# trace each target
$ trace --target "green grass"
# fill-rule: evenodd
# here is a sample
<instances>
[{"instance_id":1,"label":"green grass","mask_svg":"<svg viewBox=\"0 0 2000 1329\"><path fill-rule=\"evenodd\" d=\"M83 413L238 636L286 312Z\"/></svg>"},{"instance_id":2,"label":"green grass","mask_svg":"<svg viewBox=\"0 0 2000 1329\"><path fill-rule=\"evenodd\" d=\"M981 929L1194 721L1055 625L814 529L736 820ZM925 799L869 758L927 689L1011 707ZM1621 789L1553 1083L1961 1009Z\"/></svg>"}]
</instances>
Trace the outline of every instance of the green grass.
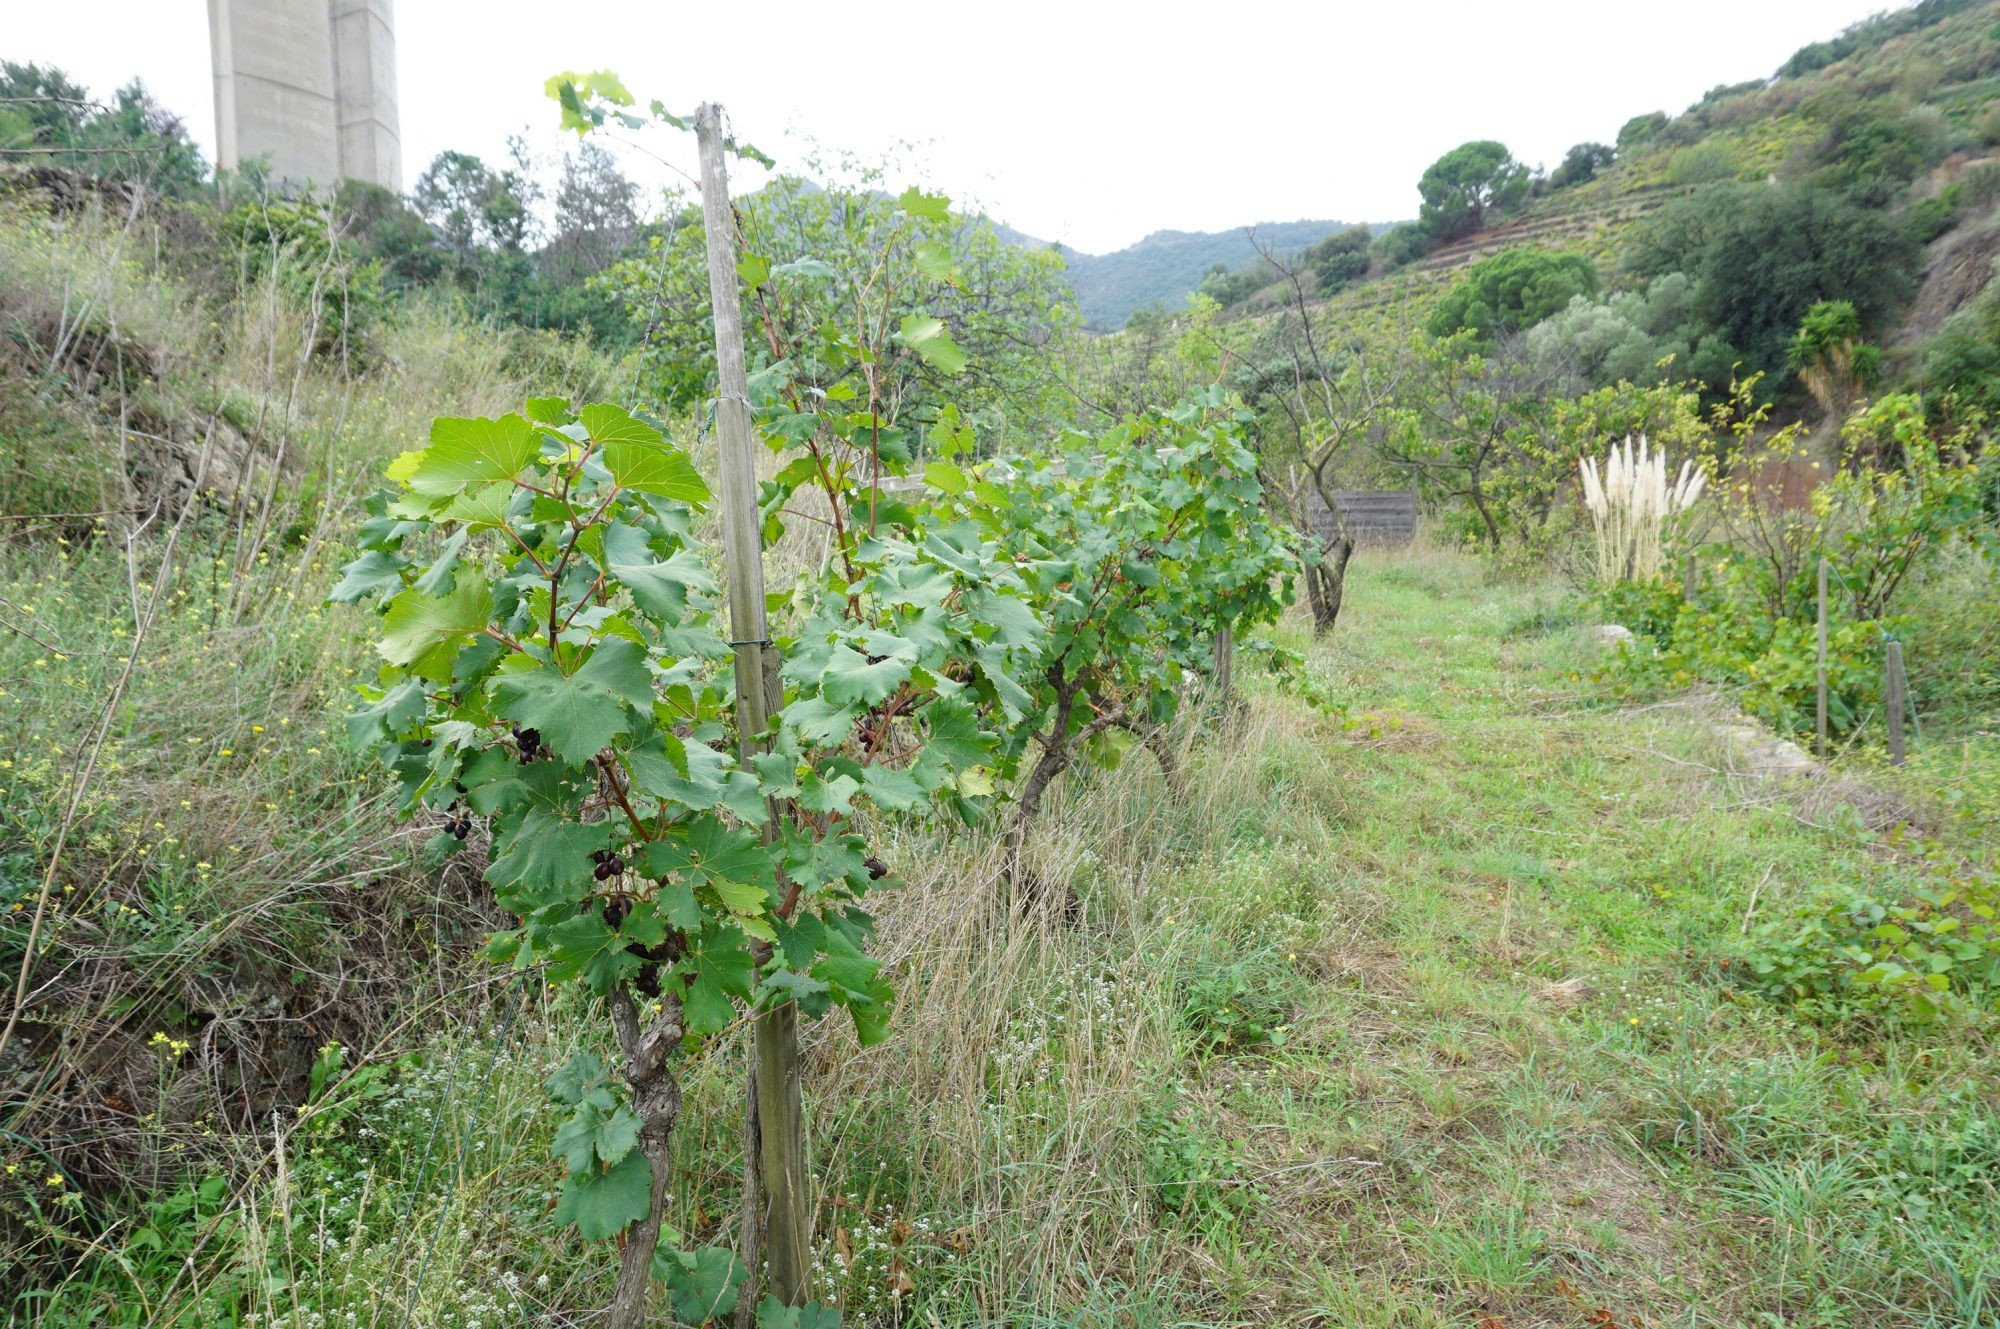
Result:
<instances>
[{"instance_id":1,"label":"green grass","mask_svg":"<svg viewBox=\"0 0 2000 1329\"><path fill-rule=\"evenodd\" d=\"M1487 583L1478 564L1449 554L1358 562L1338 639L1306 646L1315 678L1350 709L1346 724L1252 681L1242 713L1188 745L1189 795L1176 804L1144 761L1072 786L1029 847L1048 892L1025 917L998 902L990 846L887 841L908 886L883 909L901 995L893 1039L865 1053L833 1026L812 1032L808 1097L819 1178L822 1288L858 1324L1152 1327L1195 1325L1969 1325L2000 1317L2000 1252L1990 1224L2000 1178L2000 1114L1990 1018L1970 1015L1924 1031L1815 1021L1737 987L1750 926L1824 887L1916 877L1919 867L1838 807L1713 775L1714 743L1689 708L1622 711L1582 683L1589 647L1549 586ZM539 1082L597 1022L459 961L466 972L408 1000L409 1026L374 1044L379 1081L347 1081L278 1140L267 1122L197 1151L229 1188L193 1218L158 1215L165 1256L116 1224L102 1238L124 1261L81 1259L46 1311L47 1323L216 1321L218 1304L256 1309L264 1324L485 1326L545 1322L602 1304L610 1256L556 1235L544 1212L555 1183ZM727 1043L690 1069L674 1222L693 1241L728 1240L734 1221L739 1048ZM31 1158L17 1153L8 1212L51 1207ZM1990 772L1991 748L1939 741L1937 753ZM1908 792L1926 799L1954 782L1920 761ZM190 1274L184 1256L194 1233L210 1233ZM167 1078L192 1072L160 1052Z\"/></svg>"}]
</instances>

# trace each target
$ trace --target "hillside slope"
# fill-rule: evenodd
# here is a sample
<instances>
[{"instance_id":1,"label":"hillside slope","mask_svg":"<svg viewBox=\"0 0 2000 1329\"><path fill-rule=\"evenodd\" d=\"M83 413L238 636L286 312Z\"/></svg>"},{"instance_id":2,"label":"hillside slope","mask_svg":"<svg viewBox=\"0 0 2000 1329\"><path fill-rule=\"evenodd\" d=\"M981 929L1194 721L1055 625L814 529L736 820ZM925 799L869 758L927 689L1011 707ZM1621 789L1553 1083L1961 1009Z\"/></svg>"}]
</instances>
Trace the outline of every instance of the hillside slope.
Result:
<instances>
[{"instance_id":1,"label":"hillside slope","mask_svg":"<svg viewBox=\"0 0 2000 1329\"><path fill-rule=\"evenodd\" d=\"M1514 247L1580 252L1596 260L1610 287L1628 286L1638 280L1628 272L1630 245L1650 215L1684 197L1732 185L1819 183L1830 177L1829 158L1870 153L1869 165L1896 171L1894 186L1869 202L1927 244L1920 286L1905 310L1909 325L1877 329L1885 343L1909 349L1978 297L1988 282L2000 196L2000 0L1925 0L1804 48L1769 78L1718 87L1676 116L1634 106L1613 162L1583 182L1559 189L1542 180L1520 207L1494 215L1485 228L1399 265L1378 253L1368 278L1327 298L1329 311L1363 321L1391 308L1419 322L1431 298L1476 260ZM1245 300L1236 310L1253 316L1276 305L1282 293L1275 286Z\"/></svg>"}]
</instances>

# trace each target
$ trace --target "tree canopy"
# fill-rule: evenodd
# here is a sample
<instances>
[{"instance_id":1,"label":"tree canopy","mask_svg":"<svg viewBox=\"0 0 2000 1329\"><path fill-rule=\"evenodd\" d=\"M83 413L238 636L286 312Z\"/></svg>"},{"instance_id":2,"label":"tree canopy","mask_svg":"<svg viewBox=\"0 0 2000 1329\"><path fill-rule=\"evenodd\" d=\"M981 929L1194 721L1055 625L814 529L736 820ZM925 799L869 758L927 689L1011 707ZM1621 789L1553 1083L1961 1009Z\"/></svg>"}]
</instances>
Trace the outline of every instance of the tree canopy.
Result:
<instances>
[{"instance_id":1,"label":"tree canopy","mask_svg":"<svg viewBox=\"0 0 2000 1329\"><path fill-rule=\"evenodd\" d=\"M1488 210L1510 206L1525 197L1533 176L1528 167L1516 160L1501 142L1486 140L1465 143L1442 156L1423 172L1418 188L1423 200L1419 219L1433 242L1445 243L1478 232L1484 226Z\"/></svg>"}]
</instances>

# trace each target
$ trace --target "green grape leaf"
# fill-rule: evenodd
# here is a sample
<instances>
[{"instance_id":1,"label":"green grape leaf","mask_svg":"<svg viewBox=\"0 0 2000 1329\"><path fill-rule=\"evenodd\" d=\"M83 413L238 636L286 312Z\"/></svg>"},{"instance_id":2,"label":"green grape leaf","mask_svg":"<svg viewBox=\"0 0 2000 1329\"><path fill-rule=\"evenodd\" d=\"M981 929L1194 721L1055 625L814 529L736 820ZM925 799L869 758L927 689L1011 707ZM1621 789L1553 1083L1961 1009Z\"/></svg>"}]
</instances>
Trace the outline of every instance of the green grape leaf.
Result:
<instances>
[{"instance_id":1,"label":"green grape leaf","mask_svg":"<svg viewBox=\"0 0 2000 1329\"><path fill-rule=\"evenodd\" d=\"M662 441L649 443L620 441L606 445L603 451L604 464L620 488L677 500L696 507L704 506L711 496L708 487L684 452Z\"/></svg>"},{"instance_id":2,"label":"green grape leaf","mask_svg":"<svg viewBox=\"0 0 2000 1329\"><path fill-rule=\"evenodd\" d=\"M622 442L656 447L664 443L664 437L658 429L632 416L630 412L619 406L599 403L584 406L577 415L590 439L601 447Z\"/></svg>"},{"instance_id":3,"label":"green grape leaf","mask_svg":"<svg viewBox=\"0 0 2000 1329\"><path fill-rule=\"evenodd\" d=\"M591 990L601 992L608 991L615 981L637 970L640 961L625 951L625 942L608 927L600 913L593 912L569 916L553 926L541 930L542 948L549 957L544 976L552 983L588 975Z\"/></svg>"},{"instance_id":4,"label":"green grape leaf","mask_svg":"<svg viewBox=\"0 0 2000 1329\"><path fill-rule=\"evenodd\" d=\"M818 746L838 744L851 733L859 711L859 707L834 705L822 698L808 695L796 698L786 706L781 714L783 723L797 732L806 742Z\"/></svg>"},{"instance_id":5,"label":"green grape leaf","mask_svg":"<svg viewBox=\"0 0 2000 1329\"><path fill-rule=\"evenodd\" d=\"M768 848L748 831L730 828L711 817L693 819L684 837L658 839L642 847L638 854L638 863L647 876L660 880L675 875L716 889L739 888L755 892L753 901L742 907L728 905L736 913L754 913L762 911L766 896L776 877L776 864ZM752 899L739 893L736 899Z\"/></svg>"},{"instance_id":6,"label":"green grape leaf","mask_svg":"<svg viewBox=\"0 0 2000 1329\"><path fill-rule=\"evenodd\" d=\"M328 595L335 602L353 603L373 595L402 590L402 572L413 564L399 554L379 549L371 549L342 567L343 576Z\"/></svg>"},{"instance_id":7,"label":"green grape leaf","mask_svg":"<svg viewBox=\"0 0 2000 1329\"><path fill-rule=\"evenodd\" d=\"M954 375L964 370L968 362L964 353L957 345L943 321L935 317L916 315L905 315L900 322L900 336L903 344L934 368L947 375Z\"/></svg>"},{"instance_id":8,"label":"green grape leaf","mask_svg":"<svg viewBox=\"0 0 2000 1329\"><path fill-rule=\"evenodd\" d=\"M748 1270L732 1249L711 1245L692 1252L656 1252L654 1271L666 1283L676 1316L688 1324L705 1325L728 1316L735 1310L742 1285L748 1277Z\"/></svg>"},{"instance_id":9,"label":"green grape leaf","mask_svg":"<svg viewBox=\"0 0 2000 1329\"><path fill-rule=\"evenodd\" d=\"M912 255L914 265L920 273L943 284L958 286L959 279L949 246L939 241L921 241L913 246Z\"/></svg>"},{"instance_id":10,"label":"green grape leaf","mask_svg":"<svg viewBox=\"0 0 2000 1329\"><path fill-rule=\"evenodd\" d=\"M845 814L851 812L851 800L861 789L860 783L853 775L843 771L827 775L815 770L801 781L800 804L815 812Z\"/></svg>"},{"instance_id":11,"label":"green grape leaf","mask_svg":"<svg viewBox=\"0 0 2000 1329\"><path fill-rule=\"evenodd\" d=\"M638 1143L642 1126L641 1119L622 1103L607 1112L593 1101L578 1102L552 1141L552 1155L563 1159L572 1175L583 1175L597 1170L597 1164L613 1165L621 1161Z\"/></svg>"},{"instance_id":12,"label":"green grape leaf","mask_svg":"<svg viewBox=\"0 0 2000 1329\"><path fill-rule=\"evenodd\" d=\"M912 773L919 784L934 790L944 781L956 778L958 772L984 763L993 752L992 739L980 730L975 712L965 702L951 698L941 698L919 709L918 717L926 733Z\"/></svg>"},{"instance_id":13,"label":"green grape leaf","mask_svg":"<svg viewBox=\"0 0 2000 1329\"><path fill-rule=\"evenodd\" d=\"M872 764L864 767L861 779L863 792L877 806L890 811L906 811L914 808L926 798L926 792L910 773L896 768Z\"/></svg>"},{"instance_id":14,"label":"green grape leaf","mask_svg":"<svg viewBox=\"0 0 2000 1329\"><path fill-rule=\"evenodd\" d=\"M471 529L506 526L510 506L518 490L514 484L505 482L479 485L465 490L450 501L439 515L442 519L461 522Z\"/></svg>"},{"instance_id":15,"label":"green grape leaf","mask_svg":"<svg viewBox=\"0 0 2000 1329\"><path fill-rule=\"evenodd\" d=\"M601 1058L591 1052L579 1050L573 1053L567 1063L546 1081L546 1090L556 1102L573 1107L582 1101L592 1088L605 1074L605 1066Z\"/></svg>"},{"instance_id":16,"label":"green grape leaf","mask_svg":"<svg viewBox=\"0 0 2000 1329\"><path fill-rule=\"evenodd\" d=\"M767 1293L757 1308L756 1329L840 1329L840 1312L813 1301L801 1307L787 1306L774 1295Z\"/></svg>"},{"instance_id":17,"label":"green grape leaf","mask_svg":"<svg viewBox=\"0 0 2000 1329\"><path fill-rule=\"evenodd\" d=\"M942 222L949 220L950 198L944 195L928 194L912 185L897 200L897 207L911 217Z\"/></svg>"},{"instance_id":18,"label":"green grape leaf","mask_svg":"<svg viewBox=\"0 0 2000 1329\"><path fill-rule=\"evenodd\" d=\"M425 713L425 696L420 684L407 680L389 689L369 705L348 714L345 719L350 741L356 747L391 741L415 725Z\"/></svg>"},{"instance_id":19,"label":"green grape leaf","mask_svg":"<svg viewBox=\"0 0 2000 1329\"><path fill-rule=\"evenodd\" d=\"M644 531L624 523L615 523L603 529L603 559L607 572L625 586L639 608L649 616L666 623L678 623L686 610L690 591L712 594L716 588L712 577L694 554L684 549L663 560L654 555Z\"/></svg>"},{"instance_id":20,"label":"green grape leaf","mask_svg":"<svg viewBox=\"0 0 2000 1329\"><path fill-rule=\"evenodd\" d=\"M609 638L599 643L576 673L567 676L550 666L499 676L492 685L498 713L521 726L537 729L543 742L571 766L583 764L620 735L630 732L634 717L626 702L646 703L651 697L651 677L644 665L644 648L626 638Z\"/></svg>"},{"instance_id":21,"label":"green grape leaf","mask_svg":"<svg viewBox=\"0 0 2000 1329\"><path fill-rule=\"evenodd\" d=\"M413 587L405 590L390 601L383 620L383 634L377 649L390 664L404 666L422 678L448 679L453 656L470 637L485 630L494 609L490 585L481 577L470 575L460 578L452 592L443 596L427 595Z\"/></svg>"},{"instance_id":22,"label":"green grape leaf","mask_svg":"<svg viewBox=\"0 0 2000 1329\"><path fill-rule=\"evenodd\" d=\"M874 662L846 645L840 645L830 654L820 688L826 700L842 707L858 703L874 706L892 696L910 676L911 665L908 660L890 654Z\"/></svg>"},{"instance_id":23,"label":"green grape leaf","mask_svg":"<svg viewBox=\"0 0 2000 1329\"><path fill-rule=\"evenodd\" d=\"M426 568L411 584L415 589L427 595L440 595L448 592L454 584L455 572L469 537L468 531L460 530L451 535L440 548L438 554Z\"/></svg>"},{"instance_id":24,"label":"green grape leaf","mask_svg":"<svg viewBox=\"0 0 2000 1329\"><path fill-rule=\"evenodd\" d=\"M678 967L689 979L683 1005L689 1031L696 1034L716 1033L735 1019L734 999L749 1000L755 975L755 963L732 925L711 925L703 934L701 947Z\"/></svg>"},{"instance_id":25,"label":"green grape leaf","mask_svg":"<svg viewBox=\"0 0 2000 1329\"><path fill-rule=\"evenodd\" d=\"M406 482L416 494L435 497L454 494L470 482L511 482L540 455L540 436L530 422L519 415L509 414L497 420L441 418L433 422L430 446L417 455Z\"/></svg>"},{"instance_id":26,"label":"green grape leaf","mask_svg":"<svg viewBox=\"0 0 2000 1329\"><path fill-rule=\"evenodd\" d=\"M935 461L926 465L923 473L926 483L946 493L955 495L964 493L970 483L962 470L949 462Z\"/></svg>"},{"instance_id":27,"label":"green grape leaf","mask_svg":"<svg viewBox=\"0 0 2000 1329\"><path fill-rule=\"evenodd\" d=\"M588 883L595 865L590 855L611 845L615 824L607 821L578 823L550 809L536 808L524 814L484 873L502 907L516 913L529 913L556 903L579 900L588 892Z\"/></svg>"},{"instance_id":28,"label":"green grape leaf","mask_svg":"<svg viewBox=\"0 0 2000 1329\"><path fill-rule=\"evenodd\" d=\"M586 1240L603 1240L613 1237L651 1211L652 1167L643 1153L634 1149L608 1170L582 1180L572 1177L565 1185L554 1214L557 1223L573 1223Z\"/></svg>"},{"instance_id":29,"label":"green grape leaf","mask_svg":"<svg viewBox=\"0 0 2000 1329\"><path fill-rule=\"evenodd\" d=\"M721 983L705 964L697 962L683 999L683 1009L689 1031L696 1034L715 1033L728 1026L735 1016L735 1007Z\"/></svg>"}]
</instances>

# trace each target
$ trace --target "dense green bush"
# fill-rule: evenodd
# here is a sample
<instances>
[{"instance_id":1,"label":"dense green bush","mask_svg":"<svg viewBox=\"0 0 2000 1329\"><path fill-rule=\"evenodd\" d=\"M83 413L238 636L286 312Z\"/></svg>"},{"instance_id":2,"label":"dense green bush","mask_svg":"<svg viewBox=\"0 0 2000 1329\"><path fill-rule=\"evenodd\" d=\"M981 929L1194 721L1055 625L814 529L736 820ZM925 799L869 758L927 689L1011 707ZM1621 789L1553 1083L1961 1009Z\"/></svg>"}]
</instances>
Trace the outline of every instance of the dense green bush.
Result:
<instances>
[{"instance_id":1,"label":"dense green bush","mask_svg":"<svg viewBox=\"0 0 2000 1329\"><path fill-rule=\"evenodd\" d=\"M1415 222L1403 222L1392 226L1375 239L1371 253L1389 269L1403 266L1422 256L1428 248L1428 242L1422 226Z\"/></svg>"},{"instance_id":2,"label":"dense green bush","mask_svg":"<svg viewBox=\"0 0 2000 1329\"><path fill-rule=\"evenodd\" d=\"M1837 1017L1861 1014L1896 1022L1927 1023L1958 1009L2000 1010L2000 880L1991 872L1960 868L1931 883L1902 889L1894 884L1819 894L1755 931L1750 961L1754 987L1768 995L1797 1003L1814 1013Z\"/></svg>"},{"instance_id":3,"label":"dense green bush","mask_svg":"<svg viewBox=\"0 0 2000 1329\"><path fill-rule=\"evenodd\" d=\"M1692 185L1728 179L1737 172L1737 159L1734 147L1726 142L1706 141L1677 149L1668 160L1666 177L1669 184Z\"/></svg>"},{"instance_id":4,"label":"dense green bush","mask_svg":"<svg viewBox=\"0 0 2000 1329\"><path fill-rule=\"evenodd\" d=\"M1694 313L1701 323L1741 351L1754 369L1771 373L1766 386L1779 386L1787 345L1812 305L1823 300L1852 301L1866 332L1885 327L1912 290L1921 250L1896 217L1835 191L1803 185L1719 184L1674 201L1652 215L1634 237L1625 259L1627 267L1649 277L1680 270L1695 280Z\"/></svg>"},{"instance_id":5,"label":"dense green bush","mask_svg":"<svg viewBox=\"0 0 2000 1329\"><path fill-rule=\"evenodd\" d=\"M1442 338L1470 328L1482 343L1489 343L1531 326L1561 311L1573 298L1594 293L1598 284L1596 266L1584 255L1518 247L1474 262L1438 303L1427 324L1431 336Z\"/></svg>"},{"instance_id":6,"label":"dense green bush","mask_svg":"<svg viewBox=\"0 0 2000 1329\"><path fill-rule=\"evenodd\" d=\"M1628 152L1652 140L1669 122L1669 117L1663 112L1656 111L1631 117L1621 128L1616 139L1617 151Z\"/></svg>"},{"instance_id":7,"label":"dense green bush","mask_svg":"<svg viewBox=\"0 0 2000 1329\"><path fill-rule=\"evenodd\" d=\"M1367 225L1356 225L1328 236L1305 251L1301 260L1315 273L1321 294L1331 294L1366 273L1373 236Z\"/></svg>"},{"instance_id":8,"label":"dense green bush","mask_svg":"<svg viewBox=\"0 0 2000 1329\"><path fill-rule=\"evenodd\" d=\"M1578 295L1561 311L1528 329L1523 350L1531 364L1544 374L1573 376L1587 386L1599 387L1624 382L1644 385L1668 381L1694 381L1710 394L1726 393L1740 357L1721 335L1706 331L1693 312L1693 284L1685 274L1674 272L1655 277L1643 290L1619 292L1595 301Z\"/></svg>"},{"instance_id":9,"label":"dense green bush","mask_svg":"<svg viewBox=\"0 0 2000 1329\"><path fill-rule=\"evenodd\" d=\"M1557 190L1582 184L1592 179L1601 170L1610 166L1616 158L1615 149L1601 143L1585 142L1576 145L1569 149L1561 163L1550 173L1547 183L1550 189Z\"/></svg>"},{"instance_id":10,"label":"dense green bush","mask_svg":"<svg viewBox=\"0 0 2000 1329\"><path fill-rule=\"evenodd\" d=\"M1922 374L1927 388L1935 397L1950 398L1956 412L2000 413L2000 288L1989 287L1978 299L1946 320L1941 330L1924 345L1921 352Z\"/></svg>"}]
</instances>

